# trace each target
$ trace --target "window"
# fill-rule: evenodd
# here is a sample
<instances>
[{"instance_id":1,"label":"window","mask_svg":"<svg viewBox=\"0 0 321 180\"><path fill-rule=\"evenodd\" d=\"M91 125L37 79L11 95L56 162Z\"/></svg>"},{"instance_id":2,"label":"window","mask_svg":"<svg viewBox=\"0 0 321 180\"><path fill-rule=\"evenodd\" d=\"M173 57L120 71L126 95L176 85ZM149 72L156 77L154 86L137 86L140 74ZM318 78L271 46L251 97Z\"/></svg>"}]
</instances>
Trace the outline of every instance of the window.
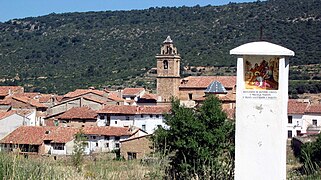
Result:
<instances>
[{"instance_id":1,"label":"window","mask_svg":"<svg viewBox=\"0 0 321 180\"><path fill-rule=\"evenodd\" d=\"M106 117L103 115L98 116L101 118L99 119L104 119Z\"/></svg>"},{"instance_id":2,"label":"window","mask_svg":"<svg viewBox=\"0 0 321 180\"><path fill-rule=\"evenodd\" d=\"M152 116L154 115L150 115L150 118L154 117Z\"/></svg>"},{"instance_id":3,"label":"window","mask_svg":"<svg viewBox=\"0 0 321 180\"><path fill-rule=\"evenodd\" d=\"M126 116L126 120L129 120L130 119L129 116Z\"/></svg>"},{"instance_id":4,"label":"window","mask_svg":"<svg viewBox=\"0 0 321 180\"><path fill-rule=\"evenodd\" d=\"M314 119L313 118L312 123L314 126L317 126L317 121L318 120Z\"/></svg>"},{"instance_id":5,"label":"window","mask_svg":"<svg viewBox=\"0 0 321 180\"><path fill-rule=\"evenodd\" d=\"M98 147L98 142L96 142L96 147Z\"/></svg>"},{"instance_id":6,"label":"window","mask_svg":"<svg viewBox=\"0 0 321 180\"><path fill-rule=\"evenodd\" d=\"M142 130L145 131L146 131L146 125L144 123L142 126Z\"/></svg>"},{"instance_id":7,"label":"window","mask_svg":"<svg viewBox=\"0 0 321 180\"><path fill-rule=\"evenodd\" d=\"M292 130L288 130L288 138L292 138Z\"/></svg>"},{"instance_id":8,"label":"window","mask_svg":"<svg viewBox=\"0 0 321 180\"><path fill-rule=\"evenodd\" d=\"M53 149L56 150L64 150L64 144L60 143L55 143L53 144L52 145Z\"/></svg>"},{"instance_id":9,"label":"window","mask_svg":"<svg viewBox=\"0 0 321 180\"><path fill-rule=\"evenodd\" d=\"M292 116L288 116L288 124L292 124L292 119L293 117Z\"/></svg>"},{"instance_id":10,"label":"window","mask_svg":"<svg viewBox=\"0 0 321 180\"><path fill-rule=\"evenodd\" d=\"M117 121L115 121L115 124L117 124Z\"/></svg>"},{"instance_id":11,"label":"window","mask_svg":"<svg viewBox=\"0 0 321 180\"><path fill-rule=\"evenodd\" d=\"M133 152L129 152L127 153L128 157L128 160L136 159L137 157L137 153Z\"/></svg>"},{"instance_id":12,"label":"window","mask_svg":"<svg viewBox=\"0 0 321 180\"><path fill-rule=\"evenodd\" d=\"M164 69L168 69L168 62L169 61L165 60L163 62Z\"/></svg>"},{"instance_id":13,"label":"window","mask_svg":"<svg viewBox=\"0 0 321 180\"><path fill-rule=\"evenodd\" d=\"M159 118L159 115L156 115L156 118Z\"/></svg>"},{"instance_id":14,"label":"window","mask_svg":"<svg viewBox=\"0 0 321 180\"><path fill-rule=\"evenodd\" d=\"M106 143L106 148L110 147L109 146L109 143Z\"/></svg>"},{"instance_id":15,"label":"window","mask_svg":"<svg viewBox=\"0 0 321 180\"><path fill-rule=\"evenodd\" d=\"M300 126L299 121L297 121L297 126Z\"/></svg>"},{"instance_id":16,"label":"window","mask_svg":"<svg viewBox=\"0 0 321 180\"><path fill-rule=\"evenodd\" d=\"M86 120L82 120L83 123L86 123Z\"/></svg>"},{"instance_id":17,"label":"window","mask_svg":"<svg viewBox=\"0 0 321 180\"><path fill-rule=\"evenodd\" d=\"M118 137L117 135L115 138L115 141L119 141L120 139L119 135Z\"/></svg>"},{"instance_id":18,"label":"window","mask_svg":"<svg viewBox=\"0 0 321 180\"><path fill-rule=\"evenodd\" d=\"M142 113L141 118L144 118L144 115Z\"/></svg>"},{"instance_id":19,"label":"window","mask_svg":"<svg viewBox=\"0 0 321 180\"><path fill-rule=\"evenodd\" d=\"M96 139L96 136L92 136L92 139Z\"/></svg>"},{"instance_id":20,"label":"window","mask_svg":"<svg viewBox=\"0 0 321 180\"><path fill-rule=\"evenodd\" d=\"M118 148L120 147L119 143L115 143L115 147Z\"/></svg>"},{"instance_id":21,"label":"window","mask_svg":"<svg viewBox=\"0 0 321 180\"><path fill-rule=\"evenodd\" d=\"M109 140L111 138L108 136L104 136L105 141L106 140Z\"/></svg>"}]
</instances>

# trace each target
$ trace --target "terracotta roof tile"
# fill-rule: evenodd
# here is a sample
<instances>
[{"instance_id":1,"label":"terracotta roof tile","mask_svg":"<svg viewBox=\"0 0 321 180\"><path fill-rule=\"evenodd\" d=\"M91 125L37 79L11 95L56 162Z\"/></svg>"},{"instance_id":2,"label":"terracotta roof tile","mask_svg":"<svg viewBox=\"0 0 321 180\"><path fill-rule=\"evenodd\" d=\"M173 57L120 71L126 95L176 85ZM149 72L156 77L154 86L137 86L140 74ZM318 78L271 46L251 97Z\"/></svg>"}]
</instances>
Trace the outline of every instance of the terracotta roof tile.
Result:
<instances>
[{"instance_id":1,"label":"terracotta roof tile","mask_svg":"<svg viewBox=\"0 0 321 180\"><path fill-rule=\"evenodd\" d=\"M0 100L0 105L10 105L11 101L11 98L6 98L2 100Z\"/></svg>"},{"instance_id":2,"label":"terracotta roof tile","mask_svg":"<svg viewBox=\"0 0 321 180\"><path fill-rule=\"evenodd\" d=\"M131 96L135 96L139 94L143 91L145 91L145 89L143 88L125 88L122 93L123 93L123 95Z\"/></svg>"},{"instance_id":3,"label":"terracotta roof tile","mask_svg":"<svg viewBox=\"0 0 321 180\"><path fill-rule=\"evenodd\" d=\"M113 100L111 101L122 102L125 100L123 99L120 97L119 97L117 92L110 92L108 95L108 99Z\"/></svg>"},{"instance_id":4,"label":"terracotta roof tile","mask_svg":"<svg viewBox=\"0 0 321 180\"><path fill-rule=\"evenodd\" d=\"M289 99L288 104L288 114L304 114L308 106L308 103L300 102L296 100L293 100Z\"/></svg>"},{"instance_id":5,"label":"terracotta roof tile","mask_svg":"<svg viewBox=\"0 0 321 180\"><path fill-rule=\"evenodd\" d=\"M106 92L98 90L88 89L76 89L75 91L71 92L68 93L63 96L66 98L72 98L83 95L90 93L96 94L102 96L103 96L107 93Z\"/></svg>"},{"instance_id":6,"label":"terracotta roof tile","mask_svg":"<svg viewBox=\"0 0 321 180\"><path fill-rule=\"evenodd\" d=\"M51 98L54 96L51 94L41 94L41 96L39 98L39 102L42 103L47 103L51 101Z\"/></svg>"},{"instance_id":7,"label":"terracotta roof tile","mask_svg":"<svg viewBox=\"0 0 321 180\"><path fill-rule=\"evenodd\" d=\"M117 114L136 114L136 111L137 107L135 106L119 105L106 105L103 109L97 111L99 112L97 113Z\"/></svg>"},{"instance_id":8,"label":"terracotta roof tile","mask_svg":"<svg viewBox=\"0 0 321 180\"><path fill-rule=\"evenodd\" d=\"M105 104L106 102L106 100L103 100L92 97L84 96L83 98L90 101L96 102L100 104Z\"/></svg>"},{"instance_id":9,"label":"terracotta roof tile","mask_svg":"<svg viewBox=\"0 0 321 180\"><path fill-rule=\"evenodd\" d=\"M206 89L213 81L217 81L221 83L225 88L234 88L234 87L236 84L236 76L190 76L181 80L180 88L204 88Z\"/></svg>"},{"instance_id":10,"label":"terracotta roof tile","mask_svg":"<svg viewBox=\"0 0 321 180\"><path fill-rule=\"evenodd\" d=\"M47 108L47 107L46 105L42 104L37 101L33 99L31 99L27 97L23 96L19 97L13 96L12 98L19 101L29 104L32 106L40 108Z\"/></svg>"},{"instance_id":11,"label":"terracotta roof tile","mask_svg":"<svg viewBox=\"0 0 321 180\"><path fill-rule=\"evenodd\" d=\"M130 115L139 114L158 114L169 113L171 109L170 106L132 106L124 105L120 106L114 105L109 105L107 106L106 106L102 109L98 111L98 113L115 114L132 114Z\"/></svg>"},{"instance_id":12,"label":"terracotta roof tile","mask_svg":"<svg viewBox=\"0 0 321 180\"><path fill-rule=\"evenodd\" d=\"M9 95L10 90L12 93L22 93L24 91L23 87L19 86L0 86L0 96L5 96Z\"/></svg>"},{"instance_id":13,"label":"terracotta roof tile","mask_svg":"<svg viewBox=\"0 0 321 180\"><path fill-rule=\"evenodd\" d=\"M103 126L101 127L86 127L82 128L83 133L89 135L87 134L98 135L115 136L130 136L132 134L129 128L121 127Z\"/></svg>"},{"instance_id":14,"label":"terracotta roof tile","mask_svg":"<svg viewBox=\"0 0 321 180\"><path fill-rule=\"evenodd\" d=\"M307 108L305 112L308 113L312 113L321 114L321 104L314 104L316 105L311 105Z\"/></svg>"},{"instance_id":15,"label":"terracotta roof tile","mask_svg":"<svg viewBox=\"0 0 321 180\"><path fill-rule=\"evenodd\" d=\"M142 97L140 98L144 99L153 100L157 100L157 95L156 94L144 93Z\"/></svg>"},{"instance_id":16,"label":"terracotta roof tile","mask_svg":"<svg viewBox=\"0 0 321 180\"><path fill-rule=\"evenodd\" d=\"M38 96L40 96L40 93L36 92L37 93L33 92L25 92L23 93L18 93L13 95L16 97L25 97L34 99L35 98Z\"/></svg>"},{"instance_id":17,"label":"terracotta roof tile","mask_svg":"<svg viewBox=\"0 0 321 180\"><path fill-rule=\"evenodd\" d=\"M52 143L66 143L74 139L76 133L77 133L81 130L77 128L63 127L55 127L50 133L45 136L44 140L51 140Z\"/></svg>"},{"instance_id":18,"label":"terracotta roof tile","mask_svg":"<svg viewBox=\"0 0 321 180\"><path fill-rule=\"evenodd\" d=\"M171 111L171 107L169 106L139 106L139 108L137 112L137 114L160 114L169 113Z\"/></svg>"},{"instance_id":19,"label":"terracotta roof tile","mask_svg":"<svg viewBox=\"0 0 321 180\"><path fill-rule=\"evenodd\" d=\"M61 102L63 98L63 96L56 96L55 99L59 102Z\"/></svg>"},{"instance_id":20,"label":"terracotta roof tile","mask_svg":"<svg viewBox=\"0 0 321 180\"><path fill-rule=\"evenodd\" d=\"M88 107L75 107L68 110L59 116L58 115L58 119L96 119L97 117L97 112L93 110Z\"/></svg>"},{"instance_id":21,"label":"terracotta roof tile","mask_svg":"<svg viewBox=\"0 0 321 180\"><path fill-rule=\"evenodd\" d=\"M0 120L1 120L12 115L16 113L16 111L10 110L12 111L4 112L0 112Z\"/></svg>"},{"instance_id":22,"label":"terracotta roof tile","mask_svg":"<svg viewBox=\"0 0 321 180\"><path fill-rule=\"evenodd\" d=\"M61 143L65 143L70 141L74 139L74 135L80 130L78 128L62 127L58 127L38 126L21 126L8 135L0 141L0 143L22 144L25 144L38 145L42 144L44 140L51 140L52 142Z\"/></svg>"}]
</instances>

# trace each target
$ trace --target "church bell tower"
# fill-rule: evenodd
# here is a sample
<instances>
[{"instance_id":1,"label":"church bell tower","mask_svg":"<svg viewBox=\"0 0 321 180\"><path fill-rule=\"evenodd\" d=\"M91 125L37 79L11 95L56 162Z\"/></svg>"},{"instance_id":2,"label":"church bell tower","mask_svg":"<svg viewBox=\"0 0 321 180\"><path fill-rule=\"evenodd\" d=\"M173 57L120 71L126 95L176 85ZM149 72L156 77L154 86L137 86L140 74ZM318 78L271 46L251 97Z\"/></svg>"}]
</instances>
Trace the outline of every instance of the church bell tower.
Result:
<instances>
[{"instance_id":1,"label":"church bell tower","mask_svg":"<svg viewBox=\"0 0 321 180\"><path fill-rule=\"evenodd\" d=\"M163 43L160 54L156 54L157 64L157 94L160 99L161 102L170 102L172 96L173 97L179 97L180 72L180 56L177 51L176 47L174 47L173 42L170 37L169 35Z\"/></svg>"}]
</instances>

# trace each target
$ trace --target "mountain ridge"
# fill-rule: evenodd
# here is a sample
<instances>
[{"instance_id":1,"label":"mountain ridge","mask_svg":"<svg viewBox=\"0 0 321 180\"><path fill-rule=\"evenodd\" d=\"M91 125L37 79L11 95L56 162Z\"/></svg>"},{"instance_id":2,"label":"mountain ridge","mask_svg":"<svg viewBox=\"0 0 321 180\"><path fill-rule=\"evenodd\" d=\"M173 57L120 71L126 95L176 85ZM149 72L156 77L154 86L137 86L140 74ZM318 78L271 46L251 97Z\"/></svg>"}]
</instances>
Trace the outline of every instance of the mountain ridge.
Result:
<instances>
[{"instance_id":1,"label":"mountain ridge","mask_svg":"<svg viewBox=\"0 0 321 180\"><path fill-rule=\"evenodd\" d=\"M232 3L221 6L201 6L172 8L173 7L151 8L144 10L91 12L76 13L51 14L43 16L11 20L0 24L0 57L3 71L0 72L0 78L3 84L18 84L34 91L63 93L74 89L95 86L121 85L124 81L142 76L148 69L156 66L155 55L159 52L161 43L169 34L182 57L182 65L215 66L235 66L235 57L229 55L229 50L242 44L260 40L260 28L263 27L263 40L278 44L295 51L296 56L291 59L291 64L296 65L314 64L320 62L321 52L320 34L321 26L321 2L316 0L307 0L303 2L296 0L283 1L279 0L271 0L262 2L244 3Z\"/></svg>"}]
</instances>

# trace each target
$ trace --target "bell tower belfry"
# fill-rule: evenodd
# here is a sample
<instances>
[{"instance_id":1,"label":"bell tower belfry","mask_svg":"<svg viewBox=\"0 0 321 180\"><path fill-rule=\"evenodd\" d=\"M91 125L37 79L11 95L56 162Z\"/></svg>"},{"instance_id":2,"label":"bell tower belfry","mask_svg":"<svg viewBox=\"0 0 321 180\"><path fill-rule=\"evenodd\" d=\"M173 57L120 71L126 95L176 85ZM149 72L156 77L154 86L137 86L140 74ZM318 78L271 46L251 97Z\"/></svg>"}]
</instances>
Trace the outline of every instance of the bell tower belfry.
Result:
<instances>
[{"instance_id":1,"label":"bell tower belfry","mask_svg":"<svg viewBox=\"0 0 321 180\"><path fill-rule=\"evenodd\" d=\"M169 35L163 43L160 54L156 54L157 66L157 94L160 99L161 102L170 102L172 96L173 97L178 97L179 95L180 73L180 60L181 58L177 51L176 47L174 47L173 42L170 37Z\"/></svg>"}]
</instances>

